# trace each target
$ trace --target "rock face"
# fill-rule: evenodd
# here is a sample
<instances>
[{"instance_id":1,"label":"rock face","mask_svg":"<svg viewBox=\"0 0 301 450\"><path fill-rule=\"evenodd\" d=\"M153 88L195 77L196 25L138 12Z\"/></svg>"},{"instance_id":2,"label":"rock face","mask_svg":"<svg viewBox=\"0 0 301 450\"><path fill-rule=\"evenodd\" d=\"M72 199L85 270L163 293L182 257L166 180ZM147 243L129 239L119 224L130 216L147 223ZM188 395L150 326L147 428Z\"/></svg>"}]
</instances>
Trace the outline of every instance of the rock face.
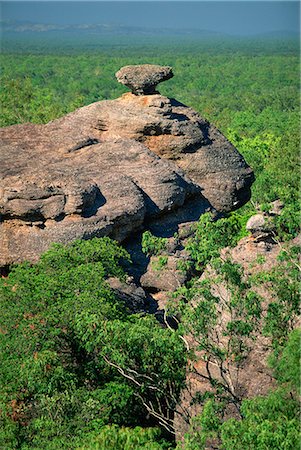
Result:
<instances>
[{"instance_id":1,"label":"rock face","mask_svg":"<svg viewBox=\"0 0 301 450\"><path fill-rule=\"evenodd\" d=\"M254 179L253 172L235 148L217 129L202 118L192 109L172 99L164 97L159 94L139 96L129 93L113 101L105 101L90 105L85 108L90 108L91 112L97 108L97 112L103 132L102 139L110 139L118 137L133 139L142 143L155 153L162 158L170 160L183 169L186 175L201 188L202 193L215 209L219 211L229 211L239 207L250 199L250 187Z\"/></svg>"},{"instance_id":2,"label":"rock face","mask_svg":"<svg viewBox=\"0 0 301 450\"><path fill-rule=\"evenodd\" d=\"M139 96L129 93L115 100L98 102L79 109L61 118L44 125L24 124L1 129L0 179L0 266L24 260L34 261L54 242L66 243L77 238L88 239L92 237L108 235L121 241L143 226L145 222L169 213L197 198L203 209L210 207L220 211L228 211L239 207L249 199L253 173L241 156L219 131L191 109L175 101L157 94ZM159 82L159 69L155 69L152 77L152 86ZM142 75L139 82L141 87L146 76ZM136 69L132 72L127 67L125 73L134 73ZM163 68L161 78L165 76Z\"/></svg>"},{"instance_id":3,"label":"rock face","mask_svg":"<svg viewBox=\"0 0 301 450\"><path fill-rule=\"evenodd\" d=\"M131 313L141 313L146 311L149 307L147 299L147 295L141 287L137 287L134 283L130 282L123 282L118 279L112 277L107 280L109 285L114 292L118 299L124 303Z\"/></svg>"},{"instance_id":4,"label":"rock face","mask_svg":"<svg viewBox=\"0 0 301 450\"><path fill-rule=\"evenodd\" d=\"M184 284L187 280L187 272L179 268L179 264L183 261L181 259L174 256L170 256L166 258L166 264L162 268L160 265L160 258L153 256L150 260L147 270L142 276L140 280L141 286L146 289L151 290L162 291L166 291L173 292Z\"/></svg>"},{"instance_id":5,"label":"rock face","mask_svg":"<svg viewBox=\"0 0 301 450\"><path fill-rule=\"evenodd\" d=\"M173 77L172 68L167 66L152 65L146 64L144 65L126 66L122 68L116 73L116 77L119 82L130 88L133 94L138 95L148 95L156 93L156 89L157 85L161 82L169 79Z\"/></svg>"}]
</instances>

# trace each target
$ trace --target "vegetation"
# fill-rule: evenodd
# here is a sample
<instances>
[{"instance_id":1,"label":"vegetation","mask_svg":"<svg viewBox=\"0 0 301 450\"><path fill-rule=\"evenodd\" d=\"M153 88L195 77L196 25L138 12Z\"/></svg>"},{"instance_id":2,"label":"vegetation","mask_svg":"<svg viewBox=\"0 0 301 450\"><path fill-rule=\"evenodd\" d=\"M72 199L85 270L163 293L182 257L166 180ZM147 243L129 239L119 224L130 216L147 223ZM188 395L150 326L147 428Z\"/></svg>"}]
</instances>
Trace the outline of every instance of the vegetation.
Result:
<instances>
[{"instance_id":1,"label":"vegetation","mask_svg":"<svg viewBox=\"0 0 301 450\"><path fill-rule=\"evenodd\" d=\"M167 238L162 238L155 236L149 231L145 231L142 236L142 243L141 241L142 251L148 256L157 255L163 252L166 248L168 242Z\"/></svg>"},{"instance_id":2,"label":"vegetation","mask_svg":"<svg viewBox=\"0 0 301 450\"><path fill-rule=\"evenodd\" d=\"M230 246L232 247L246 234L245 227L246 222L249 217L248 214L241 216L236 213L231 214L228 218L222 218L216 221L210 213L205 213L200 218L195 228L195 232L192 238L187 243L186 248L195 264L196 269L203 270L208 262L214 257L218 257L220 250L224 247Z\"/></svg>"},{"instance_id":3,"label":"vegetation","mask_svg":"<svg viewBox=\"0 0 301 450\"><path fill-rule=\"evenodd\" d=\"M66 247L55 245L43 255L39 263L33 266L26 263L14 267L7 278L1 280L0 288L1 332L1 361L5 361L1 370L1 448L64 448L74 441L78 445L92 445L94 437L102 449L103 432L110 439L116 426L133 426L160 423L169 428L180 390L184 386L185 374L185 352L184 345L178 334L162 328L152 315L131 314L130 306L118 299L105 280L110 276L125 277L120 261L129 259L127 253L112 240L105 238L86 241L77 241ZM115 442L149 442L161 433L139 430L128 431L120 429ZM117 425L112 428L104 427L111 424ZM147 414L157 420L147 419Z\"/></svg>"},{"instance_id":4,"label":"vegetation","mask_svg":"<svg viewBox=\"0 0 301 450\"><path fill-rule=\"evenodd\" d=\"M232 419L221 421L221 406L211 399L206 402L201 416L194 418L190 432L185 437L184 450L195 450L203 448L208 439L219 441L221 449L239 450L243 448L249 450L260 449L287 449L292 450L298 447L300 440L300 425L299 418L300 406L298 396L300 389L300 341L301 335L300 330L294 330L290 335L280 357L274 362L276 370L275 375L279 384L278 388L265 397L259 397L247 400L243 400L240 408L241 420Z\"/></svg>"},{"instance_id":5,"label":"vegetation","mask_svg":"<svg viewBox=\"0 0 301 450\"><path fill-rule=\"evenodd\" d=\"M135 46L119 49L114 42L84 47L87 43L33 42L25 41L3 46L1 84L2 126L29 121L44 123L91 102L119 96L125 89L114 80L113 74L123 65L149 62L174 66L175 78L163 84L160 91L191 106L216 125L236 146L253 168L256 176L251 202L240 210L216 221L208 214L204 214L195 226L194 234L185 245L191 259L185 262L196 276L176 292L168 308L168 313L178 319L178 329L165 328L150 314L135 311L110 288L107 278L116 277L124 281L130 261L126 251L108 238L78 241L67 246L55 245L34 265L24 263L12 268L8 277L0 279L0 356L2 364L0 374L0 447L7 449L41 449L158 450L175 448L173 418L176 413L191 427L183 443L177 443L177 449L194 450L204 448L210 442L224 450L296 449L298 444L300 332L295 329L299 312L299 277L298 248L284 243L296 236L299 226L298 184L299 144L299 47L291 42L265 42L245 41L241 44L228 41L222 45L219 41L172 43L162 47L156 40L150 46L146 39ZM285 202L282 214L274 219L274 238L282 248L277 266L267 272L248 277L229 257L220 258L220 248L235 245L244 234L246 221L259 208L267 210L276 198ZM270 343L270 365L278 386L265 397L246 399L234 386L250 350L262 336ZM202 414L191 420L189 409L179 405L180 391L187 386L186 373L188 369L210 386L209 390L195 394L193 402L202 405ZM158 255L158 270L167 264L167 240L145 232L142 239L142 249L147 256ZM258 292L263 283L270 294L264 300ZM201 354L205 370L198 370L194 363ZM235 418L227 420L228 408L234 408ZM199 273L207 274L200 282Z\"/></svg>"},{"instance_id":6,"label":"vegetation","mask_svg":"<svg viewBox=\"0 0 301 450\"><path fill-rule=\"evenodd\" d=\"M1 446L9 449L20 448L24 449L91 448L107 449L140 448L166 449L172 447L173 421L175 413L191 424L192 430L185 438L185 449L203 449L208 439L215 438L225 448L277 448L277 442L283 442L283 448L294 449L298 438L297 415L298 409L300 333L294 326L299 313L297 266L297 252L295 248L281 253L279 264L268 273L263 273L258 277L246 279L240 266L228 259L224 260L212 256L210 277L202 281L194 279L176 292L168 311L170 315L181 315L178 330L162 327L151 314L133 312L130 305L119 299L106 281L109 276L125 277L123 266L128 260L128 254L108 237L88 241L77 241L65 247L57 244L44 254L39 262L32 266L26 263L15 266L7 278L2 278L0 284L0 303L1 321L0 342L2 366L0 377L1 432L0 437ZM234 383L249 352L260 335L270 336L273 350L271 363L280 388L267 397L244 400ZM210 384L209 391L196 393L193 401L204 406L202 416L191 420L190 410L178 402L180 393L185 386L188 356L192 373ZM256 282L270 281L271 298L266 315L262 315L263 299L256 293ZM242 420L223 420L226 408L233 404ZM192 362L199 359L200 351L205 365L205 370L198 370ZM221 292L218 286L225 286L227 290ZM193 346L186 341L188 335Z\"/></svg>"}]
</instances>

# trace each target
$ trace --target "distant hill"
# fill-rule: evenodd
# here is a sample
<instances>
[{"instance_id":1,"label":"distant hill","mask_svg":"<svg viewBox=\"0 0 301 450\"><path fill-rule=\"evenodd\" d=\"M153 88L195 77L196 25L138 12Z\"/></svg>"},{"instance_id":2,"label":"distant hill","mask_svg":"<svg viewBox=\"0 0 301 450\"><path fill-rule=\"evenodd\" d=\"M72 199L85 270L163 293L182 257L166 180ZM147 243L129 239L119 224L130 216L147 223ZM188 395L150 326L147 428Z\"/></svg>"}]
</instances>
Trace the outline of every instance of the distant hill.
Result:
<instances>
[{"instance_id":1,"label":"distant hill","mask_svg":"<svg viewBox=\"0 0 301 450\"><path fill-rule=\"evenodd\" d=\"M71 33L75 31L87 34L93 34L97 33L101 35L149 35L151 36L156 35L179 35L202 36L210 37L215 36L221 36L221 33L209 30L195 29L157 28L150 28L134 26L129 26L121 24L104 23L96 24L75 24L69 25L49 24L35 23L24 21L1 21L0 25L2 32L25 33L23 32L42 33L51 31L54 32L62 32Z\"/></svg>"},{"instance_id":2,"label":"distant hill","mask_svg":"<svg viewBox=\"0 0 301 450\"><path fill-rule=\"evenodd\" d=\"M178 28L156 28L133 26L129 26L121 24L108 23L90 24L74 24L70 25L35 23L27 21L16 21L4 20L0 22L0 28L3 33L38 33L57 32L71 34L74 32L86 35L94 35L96 34L104 36L114 35L115 36L121 35L138 36L179 36L202 37L206 38L231 36L231 34L227 34L205 29L187 28L180 29ZM276 30L271 32L250 35L250 37L267 38L297 38L300 33L287 30Z\"/></svg>"}]
</instances>

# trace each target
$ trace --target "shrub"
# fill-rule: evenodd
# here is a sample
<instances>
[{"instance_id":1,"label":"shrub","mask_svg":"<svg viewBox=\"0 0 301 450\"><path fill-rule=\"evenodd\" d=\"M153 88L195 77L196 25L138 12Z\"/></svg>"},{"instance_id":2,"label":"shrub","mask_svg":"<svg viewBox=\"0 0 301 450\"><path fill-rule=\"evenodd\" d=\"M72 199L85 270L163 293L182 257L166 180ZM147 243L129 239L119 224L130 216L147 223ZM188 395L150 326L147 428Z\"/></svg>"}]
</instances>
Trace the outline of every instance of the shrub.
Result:
<instances>
[{"instance_id":1,"label":"shrub","mask_svg":"<svg viewBox=\"0 0 301 450\"><path fill-rule=\"evenodd\" d=\"M165 250L166 250L168 239L166 238L162 238L154 236L150 231L147 231L143 233L142 238L142 251L148 256L157 255L161 253Z\"/></svg>"}]
</instances>

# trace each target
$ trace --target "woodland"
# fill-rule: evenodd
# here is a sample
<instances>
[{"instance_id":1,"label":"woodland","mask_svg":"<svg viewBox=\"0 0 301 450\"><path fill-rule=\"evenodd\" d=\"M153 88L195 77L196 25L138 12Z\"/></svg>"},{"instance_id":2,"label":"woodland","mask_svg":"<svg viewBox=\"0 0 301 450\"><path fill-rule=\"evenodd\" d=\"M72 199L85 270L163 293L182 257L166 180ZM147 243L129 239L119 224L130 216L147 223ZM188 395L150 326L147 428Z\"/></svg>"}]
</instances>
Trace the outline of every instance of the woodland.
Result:
<instances>
[{"instance_id":1,"label":"woodland","mask_svg":"<svg viewBox=\"0 0 301 450\"><path fill-rule=\"evenodd\" d=\"M109 238L73 242L66 246L55 244L43 255L37 264L24 263L11 267L8 276L0 278L0 449L19 449L164 450L171 449L194 450L212 448L231 450L293 450L299 447L300 379L300 331L295 325L299 315L299 248L291 243L299 233L299 147L300 143L299 74L299 46L294 40L211 40L161 43L157 41L134 43L129 37L122 48L113 42L90 46L65 42L10 42L1 55L1 127L27 122L46 123L91 102L116 98L127 90L114 79L114 73L124 65L149 63L172 66L175 77L160 86L161 94L179 100L216 125L237 148L255 172L256 180L252 188L252 198L244 207L215 221L209 214L203 214L195 225L195 233L187 245L193 277L170 297L167 314L180 318L177 328L163 327L152 314L133 314L116 297L106 280L113 276L124 280L131 262L127 250ZM281 200L284 206L281 214L273 219L274 240L281 246L277 264L270 270L246 277L238 264L220 257L220 249L235 246L247 233L245 226L248 219L258 211L267 211L274 200ZM269 395L247 398L232 391L227 372L227 360L242 364L250 348L261 337L270 338L269 366L276 385ZM215 361L225 374L223 381L209 374L210 390L198 393L192 401L202 405L202 413L191 419L189 410L179 409L179 397L186 386L189 363L201 350L207 361ZM232 294L225 306L232 313L222 332L228 342L227 347L216 343L213 332L219 324L221 299L213 293L212 285L222 281ZM143 234L142 246L146 256L158 255L161 267L166 263L164 238L158 238L147 231ZM188 423L188 432L176 440L172 422L176 413ZM216 278L199 281L208 264L216 272ZM261 299L256 286L266 285L270 296ZM188 350L183 336L192 335L196 346ZM224 413L231 404L236 414L229 418ZM263 303L267 313L262 315Z\"/></svg>"}]
</instances>

